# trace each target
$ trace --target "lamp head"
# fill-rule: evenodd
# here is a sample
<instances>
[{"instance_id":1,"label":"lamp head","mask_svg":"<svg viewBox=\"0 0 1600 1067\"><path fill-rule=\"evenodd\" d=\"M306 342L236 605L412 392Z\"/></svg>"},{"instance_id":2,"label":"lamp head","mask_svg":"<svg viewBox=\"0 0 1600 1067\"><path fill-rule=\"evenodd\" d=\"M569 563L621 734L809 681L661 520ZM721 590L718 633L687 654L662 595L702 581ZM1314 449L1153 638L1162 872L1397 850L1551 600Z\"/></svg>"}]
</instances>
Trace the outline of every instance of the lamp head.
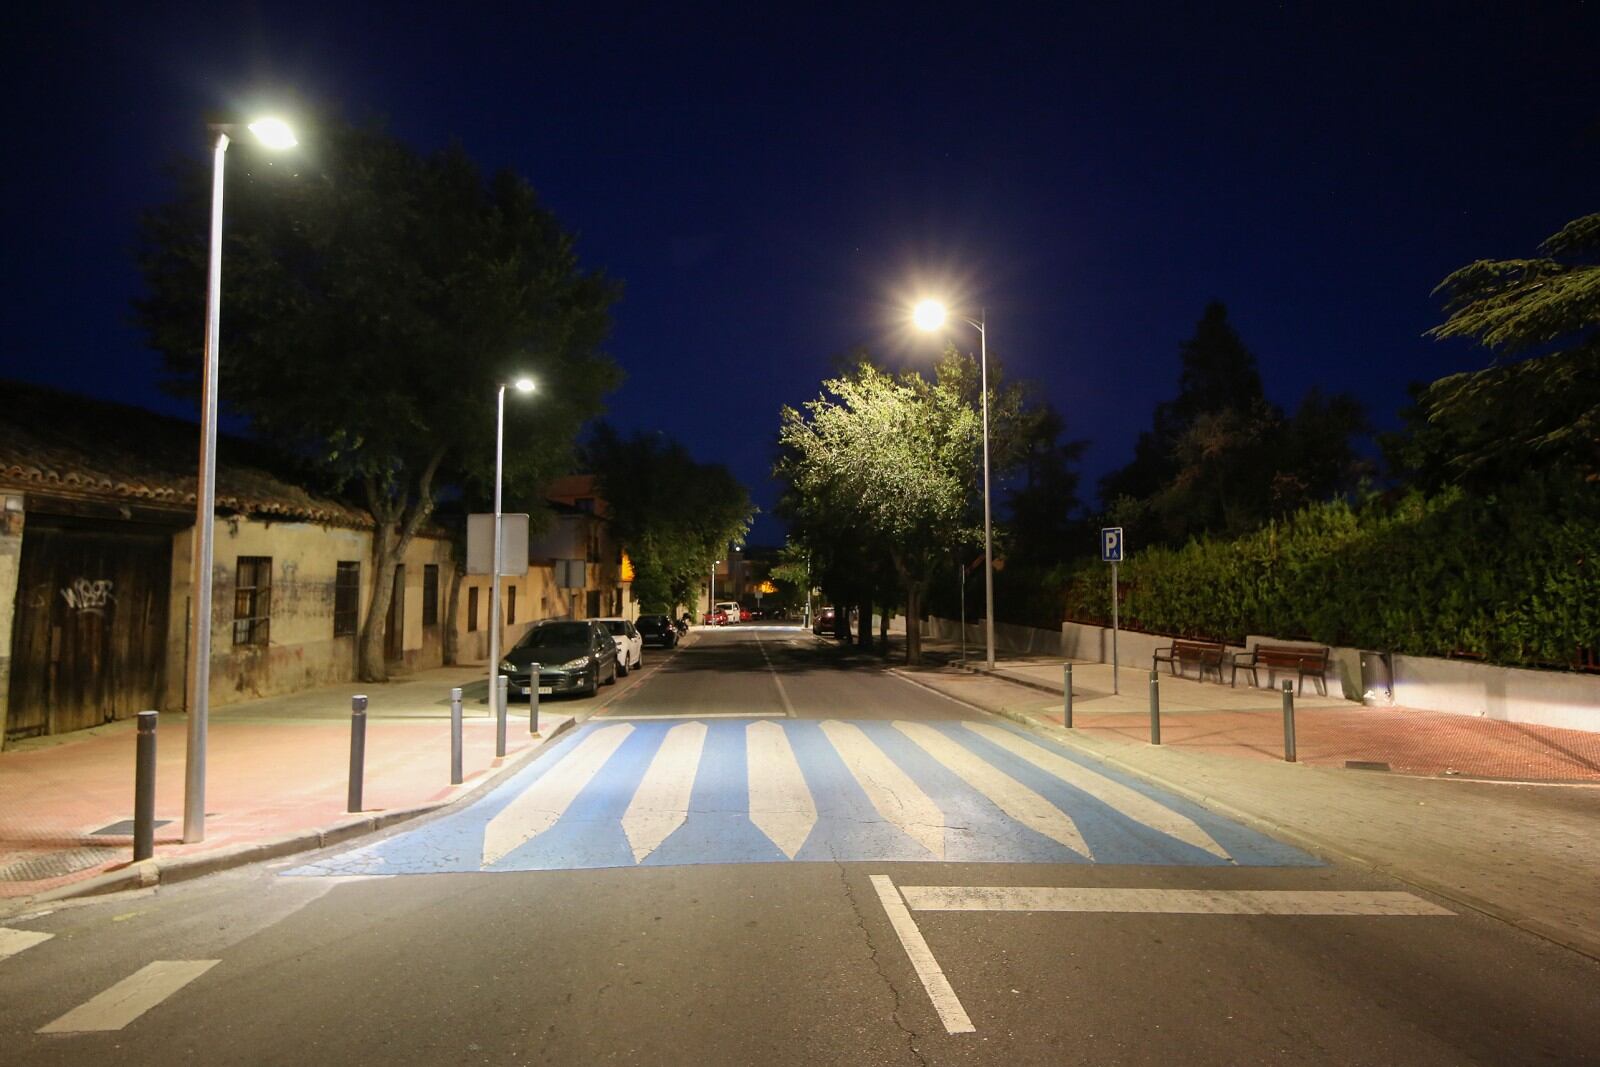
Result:
<instances>
[{"instance_id":1,"label":"lamp head","mask_svg":"<svg viewBox=\"0 0 1600 1067\"><path fill-rule=\"evenodd\" d=\"M536 383L530 377L525 376L514 379L513 386L519 393L528 394L536 391Z\"/></svg>"},{"instance_id":2,"label":"lamp head","mask_svg":"<svg viewBox=\"0 0 1600 1067\"><path fill-rule=\"evenodd\" d=\"M267 117L249 123L247 128L253 133L261 144L268 148L280 150L296 146L298 142L291 128L282 119Z\"/></svg>"},{"instance_id":3,"label":"lamp head","mask_svg":"<svg viewBox=\"0 0 1600 1067\"><path fill-rule=\"evenodd\" d=\"M926 299L919 302L913 310L913 321L918 328L925 331L931 331L939 329L945 323L947 316L947 309L942 302L931 299Z\"/></svg>"}]
</instances>

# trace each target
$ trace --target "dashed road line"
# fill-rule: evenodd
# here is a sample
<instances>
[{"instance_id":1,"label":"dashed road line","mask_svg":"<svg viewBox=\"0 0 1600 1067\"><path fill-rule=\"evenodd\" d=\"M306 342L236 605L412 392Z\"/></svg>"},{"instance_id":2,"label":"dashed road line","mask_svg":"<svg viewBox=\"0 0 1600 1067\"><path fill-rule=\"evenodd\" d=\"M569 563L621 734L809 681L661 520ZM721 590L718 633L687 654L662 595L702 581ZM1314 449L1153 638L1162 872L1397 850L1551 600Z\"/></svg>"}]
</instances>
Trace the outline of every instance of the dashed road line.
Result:
<instances>
[{"instance_id":1,"label":"dashed road line","mask_svg":"<svg viewBox=\"0 0 1600 1067\"><path fill-rule=\"evenodd\" d=\"M758 631L754 633L756 642L769 672L772 676L787 717L796 718L796 712L781 678L773 665Z\"/></svg>"},{"instance_id":2,"label":"dashed road line","mask_svg":"<svg viewBox=\"0 0 1600 1067\"><path fill-rule=\"evenodd\" d=\"M120 1030L216 965L220 960L172 960L152 962L37 1031L42 1034Z\"/></svg>"}]
</instances>

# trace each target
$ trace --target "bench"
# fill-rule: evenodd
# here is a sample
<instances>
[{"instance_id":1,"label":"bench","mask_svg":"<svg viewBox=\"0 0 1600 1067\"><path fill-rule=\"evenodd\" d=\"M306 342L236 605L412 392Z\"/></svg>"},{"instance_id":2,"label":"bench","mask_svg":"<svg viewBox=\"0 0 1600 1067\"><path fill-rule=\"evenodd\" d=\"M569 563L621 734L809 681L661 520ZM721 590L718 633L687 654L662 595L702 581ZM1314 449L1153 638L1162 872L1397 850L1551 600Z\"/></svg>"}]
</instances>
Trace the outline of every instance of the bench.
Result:
<instances>
[{"instance_id":1,"label":"bench","mask_svg":"<svg viewBox=\"0 0 1600 1067\"><path fill-rule=\"evenodd\" d=\"M1193 663L1199 666L1200 680L1204 680L1207 671L1215 671L1219 684L1221 679L1226 647L1221 643L1178 639L1171 645L1155 651L1152 660L1152 670L1156 669L1159 662L1168 662L1171 673L1178 676L1184 664Z\"/></svg>"},{"instance_id":2,"label":"bench","mask_svg":"<svg viewBox=\"0 0 1600 1067\"><path fill-rule=\"evenodd\" d=\"M1312 677L1323 696L1327 695L1326 674L1330 659L1330 649L1326 647L1313 647L1257 644L1247 652L1233 654L1233 680L1240 669L1249 670L1253 686L1259 687L1258 670L1268 670L1270 688L1277 671L1294 671L1297 676L1297 691L1303 693L1303 683L1306 677Z\"/></svg>"}]
</instances>

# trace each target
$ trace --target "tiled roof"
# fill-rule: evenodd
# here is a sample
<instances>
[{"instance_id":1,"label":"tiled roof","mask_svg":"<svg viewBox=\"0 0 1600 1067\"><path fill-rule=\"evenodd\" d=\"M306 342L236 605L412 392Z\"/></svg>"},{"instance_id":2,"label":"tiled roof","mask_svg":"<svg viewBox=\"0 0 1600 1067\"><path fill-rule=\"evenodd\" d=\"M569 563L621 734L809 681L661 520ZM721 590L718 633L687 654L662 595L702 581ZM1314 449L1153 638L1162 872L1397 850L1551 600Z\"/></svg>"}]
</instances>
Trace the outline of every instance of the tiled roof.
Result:
<instances>
[{"instance_id":1,"label":"tiled roof","mask_svg":"<svg viewBox=\"0 0 1600 1067\"><path fill-rule=\"evenodd\" d=\"M194 509L199 448L199 425L127 405L79 396L42 386L0 380L0 485L26 492L57 493L180 511ZM369 528L373 522L367 512L313 492L268 471L267 466L281 466L267 451L246 441L222 437L218 452L216 503L218 512L298 519L357 528Z\"/></svg>"}]
</instances>

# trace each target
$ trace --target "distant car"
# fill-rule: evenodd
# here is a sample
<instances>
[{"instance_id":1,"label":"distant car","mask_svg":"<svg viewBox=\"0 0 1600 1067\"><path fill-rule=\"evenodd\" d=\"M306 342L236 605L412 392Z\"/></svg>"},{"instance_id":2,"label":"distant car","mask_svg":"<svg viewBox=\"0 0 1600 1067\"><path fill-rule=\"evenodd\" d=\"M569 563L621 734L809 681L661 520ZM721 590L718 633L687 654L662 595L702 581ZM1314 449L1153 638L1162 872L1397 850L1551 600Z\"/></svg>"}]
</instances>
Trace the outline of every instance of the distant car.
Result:
<instances>
[{"instance_id":1,"label":"distant car","mask_svg":"<svg viewBox=\"0 0 1600 1067\"><path fill-rule=\"evenodd\" d=\"M714 626L720 626L727 624L727 616L725 611L717 610L713 610L706 613L703 620L703 625Z\"/></svg>"},{"instance_id":2,"label":"distant car","mask_svg":"<svg viewBox=\"0 0 1600 1067\"><path fill-rule=\"evenodd\" d=\"M750 610L742 606L739 609L738 617L740 622L747 622L752 620L752 614Z\"/></svg>"},{"instance_id":3,"label":"distant car","mask_svg":"<svg viewBox=\"0 0 1600 1067\"><path fill-rule=\"evenodd\" d=\"M812 630L814 634L824 636L834 635L836 623L836 610L832 607L824 607L817 610L814 617Z\"/></svg>"},{"instance_id":4,"label":"distant car","mask_svg":"<svg viewBox=\"0 0 1600 1067\"><path fill-rule=\"evenodd\" d=\"M608 617L595 620L608 630L618 645L619 673L625 676L630 670L642 667L642 655L643 641L642 636L631 621L618 617Z\"/></svg>"},{"instance_id":5,"label":"distant car","mask_svg":"<svg viewBox=\"0 0 1600 1067\"><path fill-rule=\"evenodd\" d=\"M657 646L670 649L676 645L679 637L679 630L672 620L664 614L642 615L634 622L644 646Z\"/></svg>"},{"instance_id":6,"label":"distant car","mask_svg":"<svg viewBox=\"0 0 1600 1067\"><path fill-rule=\"evenodd\" d=\"M724 623L733 623L742 621L740 605L736 602L728 601L726 602L718 602L715 606L715 610L722 613L725 617Z\"/></svg>"},{"instance_id":7,"label":"distant car","mask_svg":"<svg viewBox=\"0 0 1600 1067\"><path fill-rule=\"evenodd\" d=\"M527 697L535 687L540 696L571 694L593 695L601 684L614 684L619 674L618 645L605 627L592 620L570 621L546 621L529 630L504 657L499 669L508 676L508 690L511 695ZM540 668L537 682L532 677L531 666L537 662Z\"/></svg>"}]
</instances>

